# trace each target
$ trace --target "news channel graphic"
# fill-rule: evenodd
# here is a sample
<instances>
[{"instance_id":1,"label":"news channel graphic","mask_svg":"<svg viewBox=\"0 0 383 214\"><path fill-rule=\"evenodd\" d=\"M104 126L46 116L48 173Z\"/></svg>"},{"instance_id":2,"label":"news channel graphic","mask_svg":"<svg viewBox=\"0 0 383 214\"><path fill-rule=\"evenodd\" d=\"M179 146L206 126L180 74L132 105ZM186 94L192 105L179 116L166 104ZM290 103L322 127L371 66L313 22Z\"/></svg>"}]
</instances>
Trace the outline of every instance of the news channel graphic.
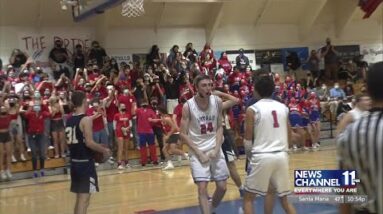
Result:
<instances>
[{"instance_id":1,"label":"news channel graphic","mask_svg":"<svg viewBox=\"0 0 383 214\"><path fill-rule=\"evenodd\" d=\"M357 184L361 181L357 178L357 174L356 170L294 170L294 193L297 194L334 194L353 194L357 193Z\"/></svg>"},{"instance_id":2,"label":"news channel graphic","mask_svg":"<svg viewBox=\"0 0 383 214\"><path fill-rule=\"evenodd\" d=\"M360 181L357 177L357 172L354 170L294 170L294 194L288 196L289 201L293 203L330 203L334 204L341 203L363 204L368 202L368 196L364 195L357 195L357 185Z\"/></svg>"}]
</instances>

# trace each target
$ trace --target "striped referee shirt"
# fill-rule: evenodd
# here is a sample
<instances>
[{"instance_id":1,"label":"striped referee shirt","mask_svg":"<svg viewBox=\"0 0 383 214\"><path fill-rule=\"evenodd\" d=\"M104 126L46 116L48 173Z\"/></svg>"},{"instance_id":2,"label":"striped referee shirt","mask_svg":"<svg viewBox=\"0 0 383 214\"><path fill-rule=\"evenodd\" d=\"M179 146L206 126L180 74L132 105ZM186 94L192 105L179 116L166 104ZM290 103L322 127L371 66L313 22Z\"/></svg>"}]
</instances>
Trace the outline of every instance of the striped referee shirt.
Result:
<instances>
[{"instance_id":1,"label":"striped referee shirt","mask_svg":"<svg viewBox=\"0 0 383 214\"><path fill-rule=\"evenodd\" d=\"M345 169L356 170L357 176L360 180L358 187L358 194L368 196L368 203L361 205L372 213L383 214L383 109L372 109L369 113L347 127L339 136L337 140L338 144L338 158L341 168Z\"/></svg>"}]
</instances>

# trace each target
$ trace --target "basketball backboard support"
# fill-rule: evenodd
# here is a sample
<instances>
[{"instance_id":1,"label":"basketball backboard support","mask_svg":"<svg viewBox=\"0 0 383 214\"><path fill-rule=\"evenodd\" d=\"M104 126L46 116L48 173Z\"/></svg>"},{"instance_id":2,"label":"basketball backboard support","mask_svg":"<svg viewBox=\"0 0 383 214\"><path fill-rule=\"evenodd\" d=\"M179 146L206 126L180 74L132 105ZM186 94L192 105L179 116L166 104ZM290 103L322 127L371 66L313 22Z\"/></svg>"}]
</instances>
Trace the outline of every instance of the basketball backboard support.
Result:
<instances>
[{"instance_id":1,"label":"basketball backboard support","mask_svg":"<svg viewBox=\"0 0 383 214\"><path fill-rule=\"evenodd\" d=\"M124 0L76 0L77 4L72 6L72 13L73 19L75 22L79 22L84 20L92 16L102 13L106 10L113 7L120 5L123 1Z\"/></svg>"}]
</instances>

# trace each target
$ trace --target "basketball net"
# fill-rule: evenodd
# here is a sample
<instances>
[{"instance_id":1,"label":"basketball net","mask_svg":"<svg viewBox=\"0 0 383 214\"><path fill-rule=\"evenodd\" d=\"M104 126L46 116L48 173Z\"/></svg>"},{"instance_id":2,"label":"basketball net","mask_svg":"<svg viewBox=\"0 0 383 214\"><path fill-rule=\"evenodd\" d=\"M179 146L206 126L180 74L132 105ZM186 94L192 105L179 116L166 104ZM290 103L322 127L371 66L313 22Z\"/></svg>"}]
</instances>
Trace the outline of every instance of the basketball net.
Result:
<instances>
[{"instance_id":1,"label":"basketball net","mask_svg":"<svg viewBox=\"0 0 383 214\"><path fill-rule=\"evenodd\" d=\"M122 4L122 10L121 14L122 16L133 17L137 17L142 15L145 13L144 8L144 0L125 0Z\"/></svg>"}]
</instances>

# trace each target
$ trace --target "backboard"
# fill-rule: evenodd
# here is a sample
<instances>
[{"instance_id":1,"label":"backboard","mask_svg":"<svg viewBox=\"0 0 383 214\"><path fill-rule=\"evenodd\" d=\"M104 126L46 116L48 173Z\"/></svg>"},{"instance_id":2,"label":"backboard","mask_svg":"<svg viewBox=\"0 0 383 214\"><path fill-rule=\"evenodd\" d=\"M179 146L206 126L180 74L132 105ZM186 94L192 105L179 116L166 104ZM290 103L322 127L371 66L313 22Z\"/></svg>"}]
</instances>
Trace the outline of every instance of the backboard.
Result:
<instances>
[{"instance_id":1,"label":"backboard","mask_svg":"<svg viewBox=\"0 0 383 214\"><path fill-rule=\"evenodd\" d=\"M97 14L103 13L106 10L121 4L124 0L76 0L70 2L78 2L72 5L72 13L73 19L75 22L79 22Z\"/></svg>"}]
</instances>

